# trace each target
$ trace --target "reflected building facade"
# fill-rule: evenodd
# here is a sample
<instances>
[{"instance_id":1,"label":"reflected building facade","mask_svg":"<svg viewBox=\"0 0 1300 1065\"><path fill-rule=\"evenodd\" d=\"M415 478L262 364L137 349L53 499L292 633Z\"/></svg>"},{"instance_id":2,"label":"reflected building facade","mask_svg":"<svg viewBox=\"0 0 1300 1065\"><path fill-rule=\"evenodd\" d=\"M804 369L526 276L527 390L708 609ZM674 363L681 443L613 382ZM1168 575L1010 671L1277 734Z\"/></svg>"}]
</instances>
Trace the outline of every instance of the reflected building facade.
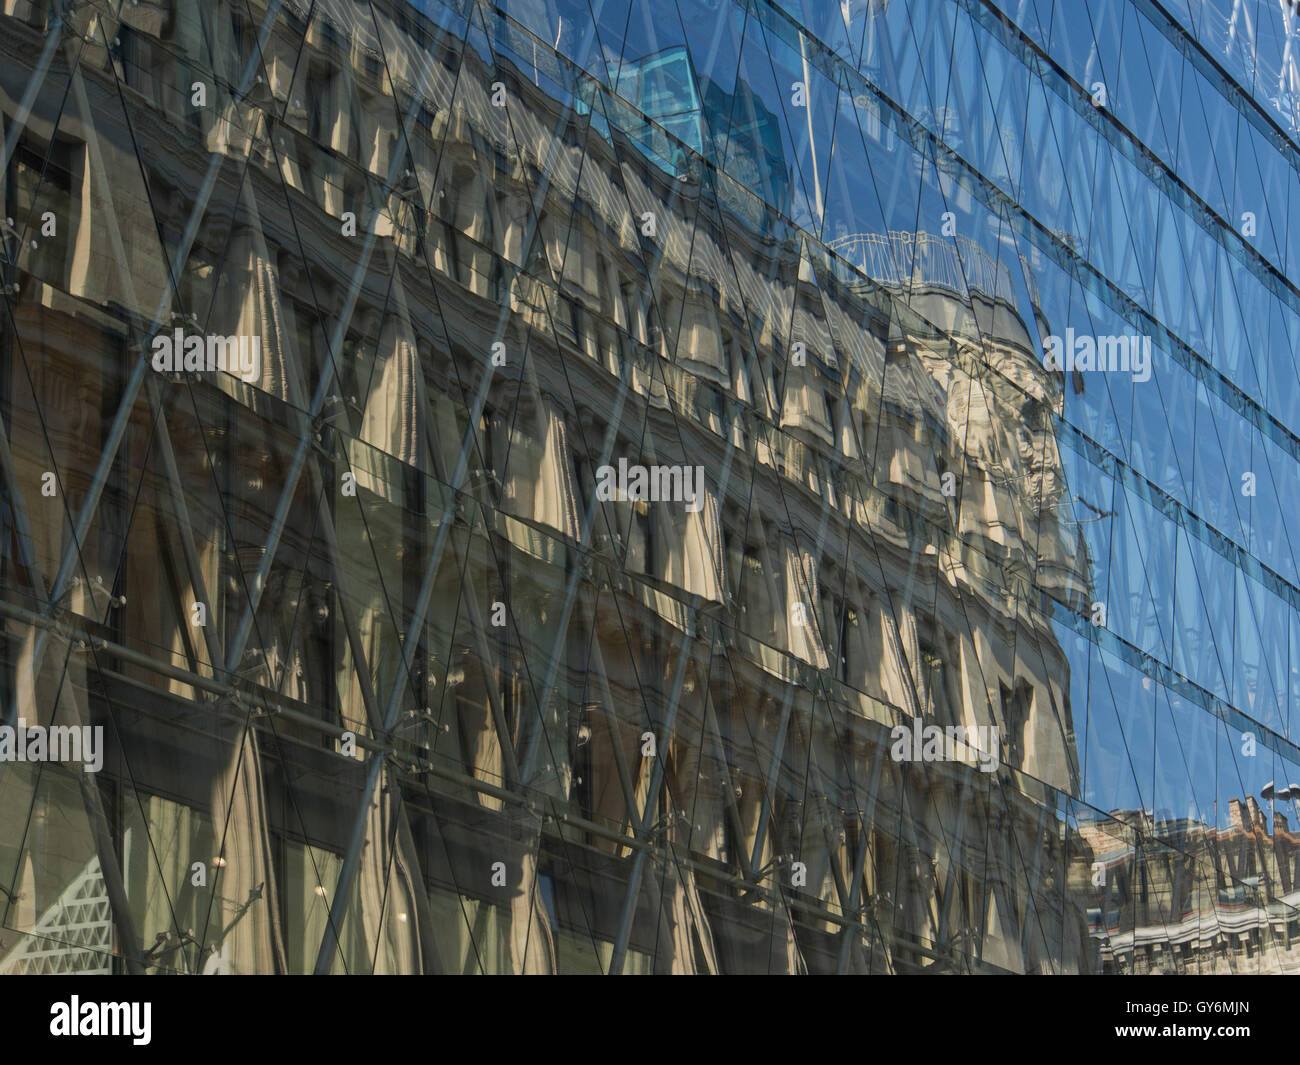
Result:
<instances>
[{"instance_id":1,"label":"reflected building facade","mask_svg":"<svg viewBox=\"0 0 1300 1065\"><path fill-rule=\"evenodd\" d=\"M1300 689L1300 586L1286 533L1300 421L1287 245L1243 244L1197 165L1129 111L1143 86L1111 58L1119 42L1043 19L1041 4L865 3L444 0L84 3L4 0L0 102L5 159L0 707L7 728L101 728L104 766L0 758L0 972L1071 973L1285 970L1300 926L1294 834L1252 798L1300 777L1288 722ZM1161 22L1205 87L1179 118L1212 146L1227 108L1265 108L1206 63L1213 37ZM1150 376L1045 361L1048 337L1150 338ZM256 339L261 358L240 376L193 363L155 370L159 336L207 346ZM1276 230L1271 182L1295 182L1294 143L1261 121L1259 232ZM668 498L597 491L619 466L661 471ZM1175 61L1153 45L1153 78Z\"/></svg>"}]
</instances>

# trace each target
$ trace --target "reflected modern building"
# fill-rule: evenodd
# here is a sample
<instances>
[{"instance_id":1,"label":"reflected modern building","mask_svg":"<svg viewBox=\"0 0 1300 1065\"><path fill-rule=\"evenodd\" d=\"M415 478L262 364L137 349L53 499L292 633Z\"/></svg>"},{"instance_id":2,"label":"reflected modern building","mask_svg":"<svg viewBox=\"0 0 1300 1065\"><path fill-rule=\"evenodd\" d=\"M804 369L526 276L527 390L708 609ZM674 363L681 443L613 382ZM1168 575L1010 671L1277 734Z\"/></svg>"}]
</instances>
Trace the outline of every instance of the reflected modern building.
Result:
<instances>
[{"instance_id":1,"label":"reflected modern building","mask_svg":"<svg viewBox=\"0 0 1300 1065\"><path fill-rule=\"evenodd\" d=\"M1288 725L1300 695L1300 579L1291 543L1300 452L1300 249L1287 239L1289 204L1300 206L1300 141L1280 110L1216 50L1215 13L1112 0L1099 20L1072 0L674 0L248 0L0 0L0 132L4 145L3 322L0 333L0 714L16 743L0 747L0 972L1043 973L1274 971L1300 966L1300 841L1284 818L1300 756ZM1124 20L1142 26L1142 63L1119 51ZM79 759L49 757L57 728L82 740Z\"/></svg>"}]
</instances>

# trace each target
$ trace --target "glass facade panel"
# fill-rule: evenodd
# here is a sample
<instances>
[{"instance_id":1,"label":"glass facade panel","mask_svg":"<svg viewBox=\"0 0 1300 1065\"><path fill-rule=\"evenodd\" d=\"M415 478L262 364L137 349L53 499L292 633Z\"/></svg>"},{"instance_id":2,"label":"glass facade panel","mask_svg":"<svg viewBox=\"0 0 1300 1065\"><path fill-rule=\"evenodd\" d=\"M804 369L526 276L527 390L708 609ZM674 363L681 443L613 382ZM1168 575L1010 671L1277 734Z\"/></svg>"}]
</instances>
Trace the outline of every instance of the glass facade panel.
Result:
<instances>
[{"instance_id":1,"label":"glass facade panel","mask_svg":"<svg viewBox=\"0 0 1300 1065\"><path fill-rule=\"evenodd\" d=\"M0 973L1238 973L1300 970L1300 572L1296 541L1300 447L1300 271L1294 209L1300 211L1300 20L1289 6L1101 0L605 0L155 1L109 8L11 0L0 15L0 303Z\"/></svg>"}]
</instances>

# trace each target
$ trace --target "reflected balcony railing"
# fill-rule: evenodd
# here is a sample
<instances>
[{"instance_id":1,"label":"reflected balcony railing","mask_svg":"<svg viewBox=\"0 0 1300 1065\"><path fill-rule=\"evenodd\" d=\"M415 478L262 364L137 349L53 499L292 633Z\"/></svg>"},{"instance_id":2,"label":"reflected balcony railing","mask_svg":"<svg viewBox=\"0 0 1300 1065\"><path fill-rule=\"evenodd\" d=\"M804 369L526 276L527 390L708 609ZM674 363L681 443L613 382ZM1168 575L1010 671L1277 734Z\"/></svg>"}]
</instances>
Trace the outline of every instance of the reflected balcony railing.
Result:
<instances>
[{"instance_id":1,"label":"reflected balcony railing","mask_svg":"<svg viewBox=\"0 0 1300 1065\"><path fill-rule=\"evenodd\" d=\"M890 231L886 234L872 233L849 234L830 241L829 246L840 258L875 282L887 287L936 288L964 299L974 292L1012 304L1016 303L1012 275L1006 265L998 262L971 238L965 236L943 237L923 232Z\"/></svg>"}]
</instances>

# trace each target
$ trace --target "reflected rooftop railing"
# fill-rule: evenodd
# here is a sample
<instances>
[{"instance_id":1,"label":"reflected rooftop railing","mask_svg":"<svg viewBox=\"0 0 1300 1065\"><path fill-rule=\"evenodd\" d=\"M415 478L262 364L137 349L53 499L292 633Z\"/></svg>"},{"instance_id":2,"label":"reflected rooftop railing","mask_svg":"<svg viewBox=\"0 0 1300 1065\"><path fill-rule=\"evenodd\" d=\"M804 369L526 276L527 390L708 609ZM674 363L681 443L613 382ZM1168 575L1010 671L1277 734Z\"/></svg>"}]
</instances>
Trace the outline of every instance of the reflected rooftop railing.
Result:
<instances>
[{"instance_id":1,"label":"reflected rooftop railing","mask_svg":"<svg viewBox=\"0 0 1300 1065\"><path fill-rule=\"evenodd\" d=\"M923 232L890 231L886 234L870 233L849 234L830 241L828 246L843 260L877 283L888 287L939 288L966 299L970 293L977 292L1015 304L1012 275L1006 265L998 262L969 236L943 237Z\"/></svg>"}]
</instances>

